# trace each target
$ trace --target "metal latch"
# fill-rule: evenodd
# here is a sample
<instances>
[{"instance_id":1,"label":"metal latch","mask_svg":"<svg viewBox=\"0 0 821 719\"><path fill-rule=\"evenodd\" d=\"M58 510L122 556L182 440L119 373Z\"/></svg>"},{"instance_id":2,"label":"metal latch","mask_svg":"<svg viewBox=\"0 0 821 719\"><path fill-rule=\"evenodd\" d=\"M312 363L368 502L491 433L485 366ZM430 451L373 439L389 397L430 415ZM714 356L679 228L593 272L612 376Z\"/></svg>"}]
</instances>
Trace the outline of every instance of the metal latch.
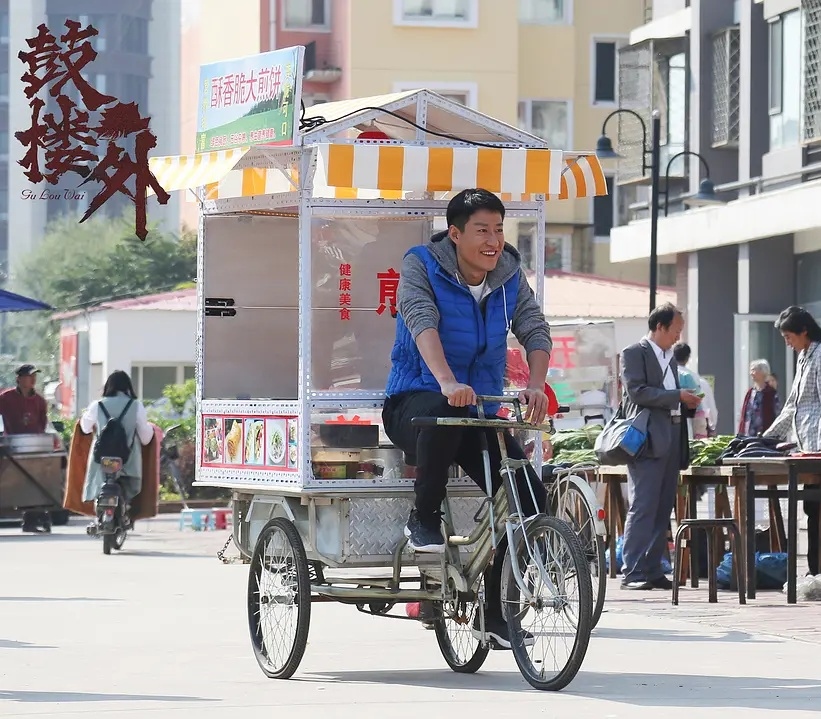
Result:
<instances>
[{"instance_id":1,"label":"metal latch","mask_svg":"<svg viewBox=\"0 0 821 719\"><path fill-rule=\"evenodd\" d=\"M236 316L237 312L234 307L235 303L234 298L204 298L205 316L230 317Z\"/></svg>"}]
</instances>

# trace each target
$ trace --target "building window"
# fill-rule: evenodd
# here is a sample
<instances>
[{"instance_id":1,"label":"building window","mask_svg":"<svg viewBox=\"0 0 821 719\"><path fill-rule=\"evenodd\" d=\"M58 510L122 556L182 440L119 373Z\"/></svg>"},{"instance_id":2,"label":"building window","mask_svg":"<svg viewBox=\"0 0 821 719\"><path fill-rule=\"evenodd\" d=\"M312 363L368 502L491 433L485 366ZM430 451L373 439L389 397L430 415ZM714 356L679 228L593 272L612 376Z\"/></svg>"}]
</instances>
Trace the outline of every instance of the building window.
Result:
<instances>
[{"instance_id":1,"label":"building window","mask_svg":"<svg viewBox=\"0 0 821 719\"><path fill-rule=\"evenodd\" d=\"M598 40L594 42L593 87L593 103L615 103L617 98L617 49L620 43L614 40L608 41Z\"/></svg>"},{"instance_id":2,"label":"building window","mask_svg":"<svg viewBox=\"0 0 821 719\"><path fill-rule=\"evenodd\" d=\"M6 98L6 102L9 94L9 75L8 71L2 71L0 74L0 97Z\"/></svg>"},{"instance_id":3,"label":"building window","mask_svg":"<svg viewBox=\"0 0 821 719\"><path fill-rule=\"evenodd\" d=\"M99 33L90 39L93 48L98 52L102 52L106 51L106 44L107 26L111 19L101 15L80 15L77 20L83 28L90 25Z\"/></svg>"},{"instance_id":4,"label":"building window","mask_svg":"<svg viewBox=\"0 0 821 719\"><path fill-rule=\"evenodd\" d=\"M126 52L138 54L148 54L148 21L142 18L128 17L122 17L122 50Z\"/></svg>"},{"instance_id":5,"label":"building window","mask_svg":"<svg viewBox=\"0 0 821 719\"><path fill-rule=\"evenodd\" d=\"M469 82L455 82L451 83L438 81L427 82L423 81L401 81L393 83L393 92L402 92L423 89L427 89L438 94L447 99L474 109L478 108L478 84Z\"/></svg>"},{"instance_id":6,"label":"building window","mask_svg":"<svg viewBox=\"0 0 821 719\"><path fill-rule=\"evenodd\" d=\"M121 91L119 97L121 101L127 103L132 102L137 103L139 108L143 108L147 107L148 99L148 78L141 76L126 74L121 77Z\"/></svg>"},{"instance_id":7,"label":"building window","mask_svg":"<svg viewBox=\"0 0 821 719\"><path fill-rule=\"evenodd\" d=\"M194 378L194 365L144 365L133 365L131 369L131 376L135 391L139 399L146 401L155 401L163 397L163 391L169 386L182 383L186 380Z\"/></svg>"},{"instance_id":8,"label":"building window","mask_svg":"<svg viewBox=\"0 0 821 719\"><path fill-rule=\"evenodd\" d=\"M399 25L431 26L448 27L478 27L478 0L394 0L394 24Z\"/></svg>"},{"instance_id":9,"label":"building window","mask_svg":"<svg viewBox=\"0 0 821 719\"><path fill-rule=\"evenodd\" d=\"M8 44L9 40L9 12L0 12L0 43Z\"/></svg>"},{"instance_id":10,"label":"building window","mask_svg":"<svg viewBox=\"0 0 821 719\"><path fill-rule=\"evenodd\" d=\"M554 24L571 22L571 0L519 0L519 19L522 24Z\"/></svg>"},{"instance_id":11,"label":"building window","mask_svg":"<svg viewBox=\"0 0 821 719\"><path fill-rule=\"evenodd\" d=\"M571 144L570 129L570 102L562 100L523 100L518 103L518 124L519 128L545 140L550 148L559 149L569 149Z\"/></svg>"},{"instance_id":12,"label":"building window","mask_svg":"<svg viewBox=\"0 0 821 719\"><path fill-rule=\"evenodd\" d=\"M798 144L800 136L802 66L801 22L800 11L795 10L780 16L769 26L769 103L770 125L770 150L782 148Z\"/></svg>"},{"instance_id":13,"label":"building window","mask_svg":"<svg viewBox=\"0 0 821 719\"><path fill-rule=\"evenodd\" d=\"M666 59L664 73L667 81L666 86L667 93L666 102L666 137L662 137L663 146L661 155L662 167L666 166L668 159L684 151L687 131L687 95L686 90L687 76L687 67L685 53L679 53ZM685 176L686 158L682 156L676 159L670 168L670 176Z\"/></svg>"},{"instance_id":14,"label":"building window","mask_svg":"<svg viewBox=\"0 0 821 719\"><path fill-rule=\"evenodd\" d=\"M609 238L612 229L616 222L615 213L615 184L613 176L607 176L606 180L608 195L593 198L593 214L594 238Z\"/></svg>"},{"instance_id":15,"label":"building window","mask_svg":"<svg viewBox=\"0 0 821 719\"><path fill-rule=\"evenodd\" d=\"M561 271L570 272L572 268L571 248L572 244L569 236L546 236L545 241L545 271ZM535 271L536 223L520 222L517 233L517 247L522 259L522 267L529 271Z\"/></svg>"},{"instance_id":16,"label":"building window","mask_svg":"<svg viewBox=\"0 0 821 719\"><path fill-rule=\"evenodd\" d=\"M330 0L283 0L283 28L287 30L330 30Z\"/></svg>"}]
</instances>

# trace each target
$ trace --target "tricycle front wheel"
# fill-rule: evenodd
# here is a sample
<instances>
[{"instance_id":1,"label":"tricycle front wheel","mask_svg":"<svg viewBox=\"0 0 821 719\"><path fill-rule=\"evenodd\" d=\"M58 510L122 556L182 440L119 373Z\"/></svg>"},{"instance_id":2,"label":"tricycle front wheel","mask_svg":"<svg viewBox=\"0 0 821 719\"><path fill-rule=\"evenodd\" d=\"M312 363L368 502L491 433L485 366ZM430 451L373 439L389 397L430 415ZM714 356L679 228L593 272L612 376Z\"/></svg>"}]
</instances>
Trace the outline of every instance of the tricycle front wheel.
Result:
<instances>
[{"instance_id":1,"label":"tricycle front wheel","mask_svg":"<svg viewBox=\"0 0 821 719\"><path fill-rule=\"evenodd\" d=\"M555 517L541 516L528 524L525 530L518 534L512 562L510 553L505 556L502 583L503 612L506 618L514 657L524 678L538 690L558 691L568 685L578 673L586 653L591 633L593 601L589 563L576 534L567 523ZM516 578L521 577L527 592L522 592Z\"/></svg>"},{"instance_id":2,"label":"tricycle front wheel","mask_svg":"<svg viewBox=\"0 0 821 719\"><path fill-rule=\"evenodd\" d=\"M248 616L251 641L258 664L267 677L285 679L291 677L299 666L307 644L311 607L310 574L304 546L295 525L286 518L275 518L267 523L258 537L251 561L248 588Z\"/></svg>"}]
</instances>

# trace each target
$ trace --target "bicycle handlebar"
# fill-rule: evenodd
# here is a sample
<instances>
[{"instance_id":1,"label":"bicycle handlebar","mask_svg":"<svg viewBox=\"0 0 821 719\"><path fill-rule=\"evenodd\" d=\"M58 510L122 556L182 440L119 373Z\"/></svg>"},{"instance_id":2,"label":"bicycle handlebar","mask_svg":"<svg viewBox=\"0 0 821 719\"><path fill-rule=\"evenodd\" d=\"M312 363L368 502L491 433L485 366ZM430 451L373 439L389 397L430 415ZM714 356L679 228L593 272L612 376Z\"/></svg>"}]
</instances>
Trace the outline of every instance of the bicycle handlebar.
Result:
<instances>
[{"instance_id":1,"label":"bicycle handlebar","mask_svg":"<svg viewBox=\"0 0 821 719\"><path fill-rule=\"evenodd\" d=\"M514 427L530 430L547 432L552 434L555 430L552 423L542 424L536 424L520 420L515 421L495 418L445 417L416 417L411 420L412 426L419 427L452 426L466 426L483 427L497 429L507 429ZM481 408L486 403L513 404L520 416L521 410L521 403L517 396L504 396L476 395L477 406ZM559 413L570 412L569 406L559 406Z\"/></svg>"}]
</instances>

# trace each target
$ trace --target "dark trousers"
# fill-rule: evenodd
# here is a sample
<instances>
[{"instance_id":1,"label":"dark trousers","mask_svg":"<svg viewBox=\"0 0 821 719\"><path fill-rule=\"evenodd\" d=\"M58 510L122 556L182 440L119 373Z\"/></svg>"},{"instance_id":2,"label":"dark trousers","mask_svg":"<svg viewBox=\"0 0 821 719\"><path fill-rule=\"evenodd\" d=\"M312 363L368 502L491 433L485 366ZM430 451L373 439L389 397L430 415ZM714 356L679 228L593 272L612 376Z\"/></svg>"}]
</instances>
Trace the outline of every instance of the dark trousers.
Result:
<instances>
[{"instance_id":1,"label":"dark trousers","mask_svg":"<svg viewBox=\"0 0 821 719\"><path fill-rule=\"evenodd\" d=\"M804 501L804 510L808 518L808 550L807 555L809 571L813 575L821 574L821 569L819 566L819 509L821 506L821 502L817 501ZM816 488L820 485L805 485L805 488Z\"/></svg>"},{"instance_id":2,"label":"dark trousers","mask_svg":"<svg viewBox=\"0 0 821 719\"><path fill-rule=\"evenodd\" d=\"M623 548L624 582L638 582L651 581L663 576L661 564L666 547L671 514L674 509L681 462L681 425L671 422L668 429L660 427L657 431L670 431L670 449L666 456L655 458L646 457L627 464L629 506L624 531Z\"/></svg>"},{"instance_id":3,"label":"dark trousers","mask_svg":"<svg viewBox=\"0 0 821 719\"><path fill-rule=\"evenodd\" d=\"M449 469L452 464L457 463L482 490L487 490L482 455L482 433L487 439L494 492L502 485L502 478L500 473L501 455L495 430L471 427L445 427L415 428L410 421L415 417L468 417L469 409L450 406L445 396L437 392L410 392L386 398L383 410L383 421L386 433L393 443L414 459L416 464L415 505L421 521L438 524L438 513L446 496ZM528 467L526 473L520 470L516 474L516 482L524 513L527 517L545 510L547 499L546 491L533 467ZM501 617L500 589L502 564L506 550L506 542L502 536L493 566L485 575L485 585L488 602L488 612ZM507 454L514 459L524 459L526 454L510 434L505 432L505 442ZM533 490L538 505L534 508L528 484Z\"/></svg>"}]
</instances>

